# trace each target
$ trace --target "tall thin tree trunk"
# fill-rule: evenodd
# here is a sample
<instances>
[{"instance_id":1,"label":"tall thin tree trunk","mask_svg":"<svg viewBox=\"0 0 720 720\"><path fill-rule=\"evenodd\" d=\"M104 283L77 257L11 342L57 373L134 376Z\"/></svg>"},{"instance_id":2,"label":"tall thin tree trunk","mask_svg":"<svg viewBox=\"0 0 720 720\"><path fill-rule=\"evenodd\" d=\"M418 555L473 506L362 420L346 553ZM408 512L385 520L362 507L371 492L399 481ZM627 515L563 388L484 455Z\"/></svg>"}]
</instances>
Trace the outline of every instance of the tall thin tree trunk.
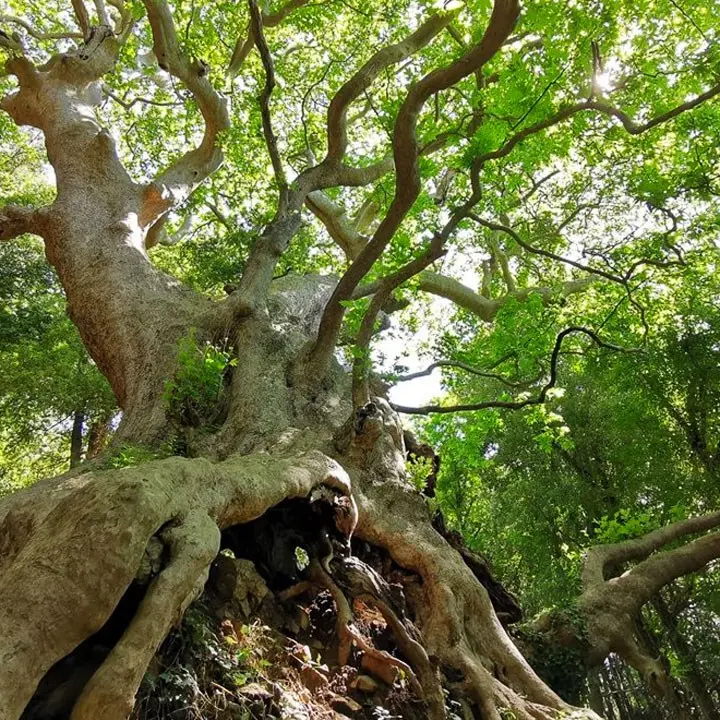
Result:
<instances>
[{"instance_id":1,"label":"tall thin tree trunk","mask_svg":"<svg viewBox=\"0 0 720 720\"><path fill-rule=\"evenodd\" d=\"M87 459L91 459L97 456L104 448L110 433L110 418L104 415L93 420L90 426L88 434L88 445L86 453Z\"/></svg>"},{"instance_id":2,"label":"tall thin tree trunk","mask_svg":"<svg viewBox=\"0 0 720 720\"><path fill-rule=\"evenodd\" d=\"M73 424L71 436L70 459L70 467L74 468L82 462L82 442L83 428L85 417L83 411L75 411L73 419Z\"/></svg>"}]
</instances>

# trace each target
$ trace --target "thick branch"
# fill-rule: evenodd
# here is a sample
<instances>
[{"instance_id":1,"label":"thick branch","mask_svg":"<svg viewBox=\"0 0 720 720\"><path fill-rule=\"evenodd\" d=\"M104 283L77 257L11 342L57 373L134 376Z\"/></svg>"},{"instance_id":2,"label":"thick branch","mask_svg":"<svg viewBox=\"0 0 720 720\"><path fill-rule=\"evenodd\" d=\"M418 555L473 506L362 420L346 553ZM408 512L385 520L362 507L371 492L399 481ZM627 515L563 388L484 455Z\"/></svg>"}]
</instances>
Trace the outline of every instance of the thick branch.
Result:
<instances>
[{"instance_id":1,"label":"thick branch","mask_svg":"<svg viewBox=\"0 0 720 720\"><path fill-rule=\"evenodd\" d=\"M173 206L185 199L199 183L216 169L222 161L222 154L217 146L218 134L230 126L225 98L214 89L207 76L207 67L196 61L189 61L180 48L169 6L164 0L143 0L153 32L153 50L161 68L180 80L190 90L198 105L205 123L205 131L201 144L195 149L185 154L157 178L147 189L141 220L142 226L148 226Z\"/></svg>"},{"instance_id":2,"label":"thick branch","mask_svg":"<svg viewBox=\"0 0 720 720\"><path fill-rule=\"evenodd\" d=\"M332 238L350 260L354 259L359 253L367 242L367 237L357 231L343 209L333 201L322 191L313 191L306 197L306 205L325 227Z\"/></svg>"},{"instance_id":3,"label":"thick branch","mask_svg":"<svg viewBox=\"0 0 720 720\"><path fill-rule=\"evenodd\" d=\"M74 13L79 26L80 27L84 37L88 37L90 29L90 21L88 13L83 0L71 0Z\"/></svg>"},{"instance_id":4,"label":"thick branch","mask_svg":"<svg viewBox=\"0 0 720 720\"><path fill-rule=\"evenodd\" d=\"M405 59L426 45L449 24L454 16L451 12L432 16L413 33L398 43L383 48L372 56L349 81L345 83L332 99L328 110L327 125L328 147L326 161L339 162L344 156L347 146L347 111L351 103L359 97L374 81L384 69Z\"/></svg>"},{"instance_id":5,"label":"thick branch","mask_svg":"<svg viewBox=\"0 0 720 720\"><path fill-rule=\"evenodd\" d=\"M653 555L633 568L617 581L620 585L631 589L639 607L649 601L660 589L679 577L698 571L714 560L720 558L720 532L713 532L692 541L678 548ZM720 519L716 524L720 524Z\"/></svg>"},{"instance_id":6,"label":"thick branch","mask_svg":"<svg viewBox=\"0 0 720 720\"><path fill-rule=\"evenodd\" d=\"M614 544L595 546L588 551L584 564L582 579L585 588L605 581L605 571L608 565L619 565L631 561L643 560L664 546L684 536L701 532L711 529L720 525L720 512L696 517L674 523L649 533L641 537Z\"/></svg>"},{"instance_id":7,"label":"thick branch","mask_svg":"<svg viewBox=\"0 0 720 720\"><path fill-rule=\"evenodd\" d=\"M435 94L454 85L462 79L483 67L501 47L514 26L519 14L519 6L516 0L496 0L488 27L480 43L456 61L427 75L411 88L398 113L393 136L393 150L396 172L396 191L388 212L372 238L341 279L323 314L317 341L310 352L309 363L322 372L332 355L340 330L344 313L343 302L351 297L356 287L380 256L414 203L420 191L420 181L418 165L419 150L416 129L418 115L427 100ZM343 106L338 104L334 126L342 135L341 121L344 116ZM344 149L341 138L336 141L335 148ZM330 130L334 127L329 123Z\"/></svg>"},{"instance_id":8,"label":"thick branch","mask_svg":"<svg viewBox=\"0 0 720 720\"><path fill-rule=\"evenodd\" d=\"M0 209L0 241L4 241L12 239L23 234L41 234L41 222L42 214L39 209L9 205Z\"/></svg>"},{"instance_id":9,"label":"thick branch","mask_svg":"<svg viewBox=\"0 0 720 720\"><path fill-rule=\"evenodd\" d=\"M594 278L583 278L566 281L556 288L542 287L536 287L524 288L494 299L487 298L477 293L470 288L453 278L429 271L424 271L418 275L418 289L450 300L459 306L473 313L486 322L492 322L500 309L511 297L523 302L533 293L539 294L545 302L551 302L554 298L565 297L585 290L594 282ZM374 282L360 286L353 294L353 299L373 294L378 289L378 283Z\"/></svg>"}]
</instances>

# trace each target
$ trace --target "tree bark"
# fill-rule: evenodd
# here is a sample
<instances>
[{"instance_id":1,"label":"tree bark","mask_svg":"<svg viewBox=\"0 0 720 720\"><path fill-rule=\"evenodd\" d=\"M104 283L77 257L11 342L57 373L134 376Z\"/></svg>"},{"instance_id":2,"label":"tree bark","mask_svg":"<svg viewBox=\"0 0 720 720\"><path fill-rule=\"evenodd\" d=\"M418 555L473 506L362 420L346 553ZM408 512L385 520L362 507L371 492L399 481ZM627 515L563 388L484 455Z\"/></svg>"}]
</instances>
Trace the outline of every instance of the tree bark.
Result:
<instances>
[{"instance_id":1,"label":"tree bark","mask_svg":"<svg viewBox=\"0 0 720 720\"><path fill-rule=\"evenodd\" d=\"M289 278L272 283L273 268L299 225L299 209L311 188L287 190L279 214L255 244L238 291L221 306L185 288L152 266L144 247L154 224L219 163L214 139L226 122L221 98L181 55L167 6L157 0L144 0L153 31L155 57L191 90L207 124L202 143L151 183L134 183L120 162L111 135L98 125L92 108L99 100L99 79L113 66L118 49L116 38L103 27L78 52L58 56L42 70L23 57L14 57L7 66L20 88L1 103L16 123L41 128L57 181L57 197L49 207L36 211L2 211L0 237L30 231L40 235L66 294L68 311L93 359L110 383L124 416L115 441L156 447L174 431L182 431L192 458L173 457L115 470L103 470L100 460L0 500L0 720L18 720L48 670L104 625L157 546L163 550L135 614L74 705L71 720L123 720L129 715L140 680L159 644L202 587L219 548L221 530L253 520L287 498L307 498L317 490L345 500L346 514L336 517L337 530L346 540L353 534L388 551L397 564L420 575L423 584L410 601L428 654L463 677L465 690L484 719L499 720L507 710L521 720L557 718L571 709L532 672L499 623L487 594L463 559L432 527L427 505L405 478L405 451L400 420L382 397L353 409L348 378L325 340L322 364L306 364L307 348L318 341L318 326L332 298L343 300L333 279ZM162 391L176 377L178 340L194 331L200 341L223 339L237 360L227 379L221 425L201 433L170 419ZM409 130L426 98L472 70L456 64L428 77L404 112ZM513 26L518 7L501 1L492 16L505 32L494 29L471 55L475 64L487 62ZM327 164L312 170L321 185L337 167ZM429 718L442 720L445 710L436 703ZM364 273L357 272L344 291L350 294ZM416 187L401 201L405 210L413 203ZM401 152L406 174L417 175ZM580 717L597 718L591 711L577 711ZM400 212L388 226L403 220Z\"/></svg>"},{"instance_id":2,"label":"tree bark","mask_svg":"<svg viewBox=\"0 0 720 720\"><path fill-rule=\"evenodd\" d=\"M71 433L70 462L70 468L74 468L80 464L82 460L83 428L85 417L83 411L76 411L73 416L73 425Z\"/></svg>"},{"instance_id":3,"label":"tree bark","mask_svg":"<svg viewBox=\"0 0 720 720\"><path fill-rule=\"evenodd\" d=\"M615 652L642 674L648 686L656 693L672 701L674 697L672 682L656 649L650 648L637 621L643 606L659 597L659 591L675 579L700 570L720 556L720 532L714 529L720 525L720 513L716 512L674 523L638 538L610 545L597 546L588 550L582 575L583 589L577 606L587 624L585 637L587 660L591 666L599 666L611 652ZM663 549L668 545L688 536L705 534L669 550ZM637 562L625 571L626 563Z\"/></svg>"}]
</instances>

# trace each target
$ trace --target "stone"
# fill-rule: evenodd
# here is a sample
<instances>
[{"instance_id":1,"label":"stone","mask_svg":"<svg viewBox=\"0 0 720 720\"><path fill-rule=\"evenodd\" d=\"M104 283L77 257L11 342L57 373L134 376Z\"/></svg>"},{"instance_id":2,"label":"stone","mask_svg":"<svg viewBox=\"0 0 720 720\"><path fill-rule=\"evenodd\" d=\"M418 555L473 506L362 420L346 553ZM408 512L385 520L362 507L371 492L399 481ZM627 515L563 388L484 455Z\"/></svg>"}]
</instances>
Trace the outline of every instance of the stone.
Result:
<instances>
[{"instance_id":1,"label":"stone","mask_svg":"<svg viewBox=\"0 0 720 720\"><path fill-rule=\"evenodd\" d=\"M351 688L367 694L371 694L377 691L378 687L379 687L378 682L368 675L360 675L355 678L351 684Z\"/></svg>"}]
</instances>

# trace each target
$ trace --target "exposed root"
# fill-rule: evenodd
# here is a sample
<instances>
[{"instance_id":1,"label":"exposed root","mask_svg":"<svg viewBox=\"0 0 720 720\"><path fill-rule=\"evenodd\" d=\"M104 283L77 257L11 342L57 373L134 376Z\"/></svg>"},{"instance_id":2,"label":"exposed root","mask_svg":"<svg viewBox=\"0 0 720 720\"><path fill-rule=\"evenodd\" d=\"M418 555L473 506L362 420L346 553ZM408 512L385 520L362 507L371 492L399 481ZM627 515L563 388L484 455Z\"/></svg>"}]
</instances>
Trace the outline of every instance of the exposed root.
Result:
<instances>
[{"instance_id":1,"label":"exposed root","mask_svg":"<svg viewBox=\"0 0 720 720\"><path fill-rule=\"evenodd\" d=\"M436 671L433 668L424 647L410 636L404 624L389 605L384 601L375 597L366 595L360 597L378 608L394 635L401 652L408 658L411 664L416 670L423 688L425 698L428 703L430 718L444 718L445 714L442 687Z\"/></svg>"},{"instance_id":2,"label":"exposed root","mask_svg":"<svg viewBox=\"0 0 720 720\"><path fill-rule=\"evenodd\" d=\"M413 690L421 700L424 696L423 689L411 668L403 661L371 646L353 625L353 614L349 603L343 592L323 568L319 562L313 561L310 566L309 573L311 579L329 591L336 605L337 617L337 627L340 646L339 651L339 664L344 665L348 664L351 648L353 643L361 650L384 664L396 667L402 670L407 677Z\"/></svg>"},{"instance_id":3,"label":"exposed root","mask_svg":"<svg viewBox=\"0 0 720 720\"><path fill-rule=\"evenodd\" d=\"M388 550L397 564L420 575L423 581L415 596L410 597L428 654L436 656L441 664L462 673L466 692L475 702L484 719L502 720L501 708L505 708L524 720L557 718L574 710L553 693L535 674L505 632L494 612L487 593L458 553L431 527L423 500L398 483L363 482L359 477L355 482L354 489L359 509L358 536ZM597 718L591 711L577 711L576 717Z\"/></svg>"},{"instance_id":4,"label":"exposed root","mask_svg":"<svg viewBox=\"0 0 720 720\"><path fill-rule=\"evenodd\" d=\"M0 720L17 720L31 701L44 675L81 643L102 628L139 572L150 540L180 517L181 524L161 535L172 554L172 562L154 580L128 630L84 690L73 714L74 719L125 718L132 705L132 697L157 646L197 591L219 547L220 529L251 521L287 498L308 497L315 488L326 486L343 496L350 496L350 480L338 464L319 451L234 456L217 465L203 459L170 458L124 469L59 478L0 500L0 547L8 551L1 564L0 608ZM348 527L354 525L354 504L345 502L344 513Z\"/></svg>"},{"instance_id":5,"label":"exposed root","mask_svg":"<svg viewBox=\"0 0 720 720\"><path fill-rule=\"evenodd\" d=\"M70 720L125 720L133 708L136 693L148 664L171 628L181 617L186 608L202 588L206 580L210 564L220 549L220 532L216 524L206 513L200 512L186 516L180 525L170 528L162 533L162 538L170 552L170 563L153 582L126 632L91 679L76 704Z\"/></svg>"}]
</instances>

